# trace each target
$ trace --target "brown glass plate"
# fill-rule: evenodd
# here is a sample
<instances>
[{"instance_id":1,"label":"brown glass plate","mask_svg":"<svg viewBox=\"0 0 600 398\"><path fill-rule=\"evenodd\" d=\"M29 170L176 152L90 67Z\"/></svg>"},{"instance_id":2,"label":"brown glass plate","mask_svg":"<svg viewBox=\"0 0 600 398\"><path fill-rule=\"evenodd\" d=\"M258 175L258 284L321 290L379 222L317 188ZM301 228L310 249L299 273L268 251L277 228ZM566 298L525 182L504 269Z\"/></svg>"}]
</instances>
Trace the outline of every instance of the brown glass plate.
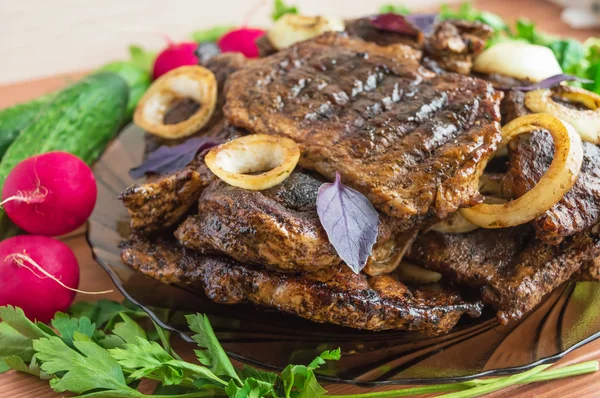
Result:
<instances>
[{"instance_id":1,"label":"brown glass plate","mask_svg":"<svg viewBox=\"0 0 600 398\"><path fill-rule=\"evenodd\" d=\"M118 194L132 183L127 170L141 163L144 145L143 131L131 125L111 145L94 168L99 187L98 202L89 222L88 239L96 259L102 265L125 296L145 309L160 324L190 340L183 317L185 313L199 312L208 314L220 341L232 358L266 368L281 369L288 364L306 364L323 351L340 347L343 355L340 361L330 363L320 371L320 378L326 381L354 383L364 385L456 382L486 375L503 375L522 371L536 365L555 361L570 351L600 336L600 282L567 283L553 293L521 322L506 326L498 325L491 310L478 319L463 319L452 332L444 336L432 337L406 332L368 332L314 323L295 317L246 305L220 305L210 302L203 293L184 286L162 284L124 265L120 258L119 242L127 238L129 232L127 212L117 199ZM161 321L149 307L170 308L169 320Z\"/></svg>"}]
</instances>

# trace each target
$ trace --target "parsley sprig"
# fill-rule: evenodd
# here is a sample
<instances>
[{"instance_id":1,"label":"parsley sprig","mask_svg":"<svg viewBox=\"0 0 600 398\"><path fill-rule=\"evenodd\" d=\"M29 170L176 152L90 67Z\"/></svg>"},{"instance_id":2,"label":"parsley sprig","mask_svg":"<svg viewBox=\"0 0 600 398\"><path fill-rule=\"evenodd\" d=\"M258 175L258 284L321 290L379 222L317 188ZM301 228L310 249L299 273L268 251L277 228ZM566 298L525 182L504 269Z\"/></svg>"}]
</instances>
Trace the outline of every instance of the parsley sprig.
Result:
<instances>
[{"instance_id":1,"label":"parsley sprig","mask_svg":"<svg viewBox=\"0 0 600 398\"><path fill-rule=\"evenodd\" d=\"M331 397L319 383L314 372L328 361L338 360L341 354L339 349L324 352L308 365L289 365L280 374L264 371L247 366L236 370L217 339L208 318L200 314L186 316L187 322L199 349L195 351L197 363L185 361L171 348L169 333L150 320L147 314L131 304L103 300L96 303L79 303L72 307L69 314L57 313L50 326L28 320L21 309L8 306L0 309L0 373L12 369L33 375L48 381L56 392L71 392L87 398L133 397L137 398L150 397L137 390L137 385L144 379L154 380L159 383L151 398L207 397L256 398L306 398ZM549 365L542 365L517 375L449 384L417 387L391 391L334 396L338 398L382 398L447 393L444 397L464 398L477 396L515 385L573 376L598 371L598 361L592 361L557 369L547 369Z\"/></svg>"}]
</instances>

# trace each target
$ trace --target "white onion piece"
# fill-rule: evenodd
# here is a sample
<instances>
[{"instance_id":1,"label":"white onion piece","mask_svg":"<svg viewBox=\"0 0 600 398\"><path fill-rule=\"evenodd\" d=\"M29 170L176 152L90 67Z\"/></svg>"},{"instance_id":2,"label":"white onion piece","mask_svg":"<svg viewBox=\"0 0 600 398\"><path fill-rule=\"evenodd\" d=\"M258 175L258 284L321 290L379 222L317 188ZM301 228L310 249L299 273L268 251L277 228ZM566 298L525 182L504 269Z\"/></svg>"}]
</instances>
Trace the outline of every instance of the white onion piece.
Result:
<instances>
[{"instance_id":1,"label":"white onion piece","mask_svg":"<svg viewBox=\"0 0 600 398\"><path fill-rule=\"evenodd\" d=\"M431 230L442 233L465 233L470 232L479 228L479 226L473 224L466 220L459 212L455 212L446 218L440 221L431 227Z\"/></svg>"},{"instance_id":2,"label":"white onion piece","mask_svg":"<svg viewBox=\"0 0 600 398\"><path fill-rule=\"evenodd\" d=\"M536 185L529 191L519 198L504 204L480 204L472 207L459 210L463 217L472 223L484 228L503 228L527 223L545 212L562 199L574 184L580 171L583 158L583 150L580 136L572 126L549 114L533 114L520 117L510 122L502 128L503 144L506 145L510 140L518 135L541 129L549 130L554 142L554 158L549 168Z\"/></svg>"},{"instance_id":3,"label":"white onion piece","mask_svg":"<svg viewBox=\"0 0 600 398\"><path fill-rule=\"evenodd\" d=\"M399 280L403 282L414 283L435 283L441 280L442 276L440 273L426 269L408 262L402 261L398 268L395 271L397 276Z\"/></svg>"},{"instance_id":4,"label":"white onion piece","mask_svg":"<svg viewBox=\"0 0 600 398\"><path fill-rule=\"evenodd\" d=\"M584 141L590 142L596 144L600 144L600 95L591 92L586 90L572 87L565 87L561 86L551 90L544 89L527 92L525 98L525 104L530 110L540 113L548 113L568 122L578 131ZM551 99L553 95L569 101L579 102L588 108L587 110L582 110L570 108Z\"/></svg>"},{"instance_id":5,"label":"white onion piece","mask_svg":"<svg viewBox=\"0 0 600 398\"><path fill-rule=\"evenodd\" d=\"M218 146L210 150L205 157L205 162L209 169L219 178L230 185L250 190L264 190L279 184L287 179L296 166L300 156L299 146L292 140L284 137L261 134L255 134L241 137Z\"/></svg>"},{"instance_id":6,"label":"white onion piece","mask_svg":"<svg viewBox=\"0 0 600 398\"><path fill-rule=\"evenodd\" d=\"M149 133L168 139L175 139L190 136L206 125L210 119L215 109L217 97L217 82L213 72L203 67L194 65L180 67L161 76L154 82L139 101L134 114L134 123ZM191 98L200 105L199 109L187 119L175 124L165 124L163 120L166 113L175 100Z\"/></svg>"},{"instance_id":7,"label":"white onion piece","mask_svg":"<svg viewBox=\"0 0 600 398\"><path fill-rule=\"evenodd\" d=\"M313 17L295 14L286 14L277 20L267 34L270 41L277 49L282 49L290 46L298 42L306 40L320 35L329 31L345 31L345 26L344 21L339 18L335 18L319 16Z\"/></svg>"},{"instance_id":8,"label":"white onion piece","mask_svg":"<svg viewBox=\"0 0 600 398\"><path fill-rule=\"evenodd\" d=\"M540 81L563 72L552 50L546 47L515 41L508 41L499 43L485 50L475 60L473 66L473 70L484 73L496 73L514 77L520 79L530 80L535 82Z\"/></svg>"}]
</instances>

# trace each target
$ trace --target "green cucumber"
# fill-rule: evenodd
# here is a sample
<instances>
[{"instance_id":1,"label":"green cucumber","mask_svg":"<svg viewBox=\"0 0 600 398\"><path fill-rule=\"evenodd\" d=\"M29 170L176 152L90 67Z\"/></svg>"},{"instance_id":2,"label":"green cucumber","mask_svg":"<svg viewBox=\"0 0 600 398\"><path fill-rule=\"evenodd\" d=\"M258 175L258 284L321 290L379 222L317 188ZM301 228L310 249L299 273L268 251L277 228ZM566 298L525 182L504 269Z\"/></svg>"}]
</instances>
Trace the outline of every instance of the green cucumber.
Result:
<instances>
[{"instance_id":1,"label":"green cucumber","mask_svg":"<svg viewBox=\"0 0 600 398\"><path fill-rule=\"evenodd\" d=\"M116 61L105 65L99 69L100 72L105 71L116 73L126 81L129 87L129 98L126 118L128 122L132 117L138 102L151 84L151 76L147 71L133 63L128 61Z\"/></svg>"},{"instance_id":2,"label":"green cucumber","mask_svg":"<svg viewBox=\"0 0 600 398\"><path fill-rule=\"evenodd\" d=\"M11 107L0 110L0 160L12 142L16 139L19 134L36 116L47 103L53 98L54 94L49 94L25 103L15 105Z\"/></svg>"},{"instance_id":3,"label":"green cucumber","mask_svg":"<svg viewBox=\"0 0 600 398\"><path fill-rule=\"evenodd\" d=\"M9 173L18 163L27 158L43 153L57 150L70 152L89 164L93 163L101 154L109 142L118 131L124 119L127 108L129 90L125 80L113 73L106 72L91 75L61 91L35 116L35 120L22 130L5 154L0 163L0 192ZM0 211L0 237L5 236L8 226L4 211Z\"/></svg>"}]
</instances>

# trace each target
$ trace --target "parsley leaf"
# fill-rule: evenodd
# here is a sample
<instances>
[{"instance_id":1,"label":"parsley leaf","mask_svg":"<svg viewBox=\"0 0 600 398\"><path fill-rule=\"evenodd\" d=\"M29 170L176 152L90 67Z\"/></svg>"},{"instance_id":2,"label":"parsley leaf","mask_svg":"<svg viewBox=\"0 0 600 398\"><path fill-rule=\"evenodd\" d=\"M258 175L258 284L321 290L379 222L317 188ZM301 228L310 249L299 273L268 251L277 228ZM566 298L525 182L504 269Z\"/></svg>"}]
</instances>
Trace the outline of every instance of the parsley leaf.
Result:
<instances>
[{"instance_id":1,"label":"parsley leaf","mask_svg":"<svg viewBox=\"0 0 600 398\"><path fill-rule=\"evenodd\" d=\"M31 339L52 336L50 334L40 328L40 326L30 321L25 315L22 309L11 306L0 307L0 319L24 336Z\"/></svg>"},{"instance_id":2,"label":"parsley leaf","mask_svg":"<svg viewBox=\"0 0 600 398\"><path fill-rule=\"evenodd\" d=\"M156 342L151 342L140 337L135 337L135 343L127 343L121 348L115 348L109 350L111 356L125 369L132 373L128 376L132 379L140 379L152 374L160 379L166 385L179 384L183 381L184 373L181 367L168 363L175 359L168 353Z\"/></svg>"},{"instance_id":3,"label":"parsley leaf","mask_svg":"<svg viewBox=\"0 0 600 398\"><path fill-rule=\"evenodd\" d=\"M379 12L381 14L392 13L402 15L406 15L410 14L410 9L404 5L400 4L385 4L380 7Z\"/></svg>"},{"instance_id":4,"label":"parsley leaf","mask_svg":"<svg viewBox=\"0 0 600 398\"><path fill-rule=\"evenodd\" d=\"M126 305L127 303L122 304L114 301L104 299L95 303L83 302L79 302L75 304L69 309L69 313L74 317L79 317L86 316L100 328L111 329L122 313L123 313L131 317L140 318L148 317L148 315L141 309L133 305Z\"/></svg>"},{"instance_id":5,"label":"parsley leaf","mask_svg":"<svg viewBox=\"0 0 600 398\"><path fill-rule=\"evenodd\" d=\"M73 347L73 336L76 331L91 338L96 330L95 326L88 317L72 318L67 314L59 312L55 316L51 323L54 328L59 332L62 340L71 347Z\"/></svg>"},{"instance_id":6,"label":"parsley leaf","mask_svg":"<svg viewBox=\"0 0 600 398\"><path fill-rule=\"evenodd\" d=\"M58 392L72 391L79 394L98 389L102 390L117 391L124 396L138 397L143 395L137 391L127 386L122 370L117 361L110 356L109 352L90 340L90 338L76 331L73 336L73 343L76 350L69 347L64 341L57 337L49 337L37 339L33 343L37 358L42 362L41 369L47 373L53 375L65 372L60 378L51 379L50 383L53 389Z\"/></svg>"},{"instance_id":7,"label":"parsley leaf","mask_svg":"<svg viewBox=\"0 0 600 398\"><path fill-rule=\"evenodd\" d=\"M213 42L218 41L222 36L235 28L234 26L217 26L207 29L194 31L190 36L193 41L198 43Z\"/></svg>"},{"instance_id":8,"label":"parsley leaf","mask_svg":"<svg viewBox=\"0 0 600 398\"><path fill-rule=\"evenodd\" d=\"M5 364L11 369L33 375L43 380L49 380L51 377L40 369L39 365L35 356L33 356L28 366L23 359L17 356L8 356L3 358Z\"/></svg>"},{"instance_id":9,"label":"parsley leaf","mask_svg":"<svg viewBox=\"0 0 600 398\"><path fill-rule=\"evenodd\" d=\"M123 320L123 322L116 323L114 326L113 331L114 334L120 337L126 342L132 344L137 344L137 338L147 340L147 335L143 328L137 323L124 313L121 313L120 316Z\"/></svg>"},{"instance_id":10,"label":"parsley leaf","mask_svg":"<svg viewBox=\"0 0 600 398\"><path fill-rule=\"evenodd\" d=\"M288 365L283 371L280 378L283 380L285 395L286 398L303 398L320 397L324 395L327 391L321 387L316 378L314 371L324 364L328 360L340 360L340 348L329 351L325 351L311 362L308 366L298 365Z\"/></svg>"},{"instance_id":11,"label":"parsley leaf","mask_svg":"<svg viewBox=\"0 0 600 398\"><path fill-rule=\"evenodd\" d=\"M32 339L24 336L15 329L6 323L2 322L0 325L0 358L11 356L16 356L27 362L31 360L35 352L32 343Z\"/></svg>"},{"instance_id":12,"label":"parsley leaf","mask_svg":"<svg viewBox=\"0 0 600 398\"><path fill-rule=\"evenodd\" d=\"M209 366L212 373L218 376L228 376L236 380L241 384L241 381L236 372L229 358L220 344L214 332L207 316L200 314L194 315L185 315L190 328L196 334L192 337L201 348L205 348L205 351L197 350L195 352L200 362L206 366Z\"/></svg>"},{"instance_id":13,"label":"parsley leaf","mask_svg":"<svg viewBox=\"0 0 600 398\"><path fill-rule=\"evenodd\" d=\"M284 15L287 14L298 14L299 12L297 7L295 6L289 6L285 4L283 0L275 0L274 3L274 7L273 11L271 15L273 21L276 21Z\"/></svg>"}]
</instances>

